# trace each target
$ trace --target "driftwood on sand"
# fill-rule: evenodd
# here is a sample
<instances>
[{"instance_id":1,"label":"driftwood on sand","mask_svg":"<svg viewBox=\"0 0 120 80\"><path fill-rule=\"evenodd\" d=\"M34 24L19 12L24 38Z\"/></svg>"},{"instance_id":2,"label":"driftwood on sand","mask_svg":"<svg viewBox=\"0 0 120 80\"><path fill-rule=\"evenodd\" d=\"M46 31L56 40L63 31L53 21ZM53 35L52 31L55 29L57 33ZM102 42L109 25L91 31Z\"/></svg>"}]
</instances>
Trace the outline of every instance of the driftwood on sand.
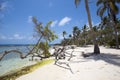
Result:
<instances>
[{"instance_id":1,"label":"driftwood on sand","mask_svg":"<svg viewBox=\"0 0 120 80\"><path fill-rule=\"evenodd\" d=\"M19 55L21 59L23 59L27 56L23 55L23 53L17 50L8 50L10 51L5 51L1 53L0 58L0 62L5 56L6 55L10 53L15 53Z\"/></svg>"}]
</instances>

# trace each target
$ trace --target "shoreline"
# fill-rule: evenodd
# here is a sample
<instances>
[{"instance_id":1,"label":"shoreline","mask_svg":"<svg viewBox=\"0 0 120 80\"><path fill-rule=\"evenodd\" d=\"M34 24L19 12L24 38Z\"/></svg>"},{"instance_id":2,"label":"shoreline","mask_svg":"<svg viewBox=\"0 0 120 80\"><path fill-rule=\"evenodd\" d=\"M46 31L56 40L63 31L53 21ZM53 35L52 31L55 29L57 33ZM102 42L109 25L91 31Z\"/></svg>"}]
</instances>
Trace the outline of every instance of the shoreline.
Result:
<instances>
[{"instance_id":1,"label":"shoreline","mask_svg":"<svg viewBox=\"0 0 120 80\"><path fill-rule=\"evenodd\" d=\"M29 57L25 59L15 58L10 59L1 61L0 64L1 64L0 69L0 76L2 76L10 72L14 71L23 67L28 66L35 64L36 64L36 61L29 61Z\"/></svg>"},{"instance_id":2,"label":"shoreline","mask_svg":"<svg viewBox=\"0 0 120 80\"><path fill-rule=\"evenodd\" d=\"M36 63L31 65L25 66L21 68L13 70L13 73L12 71L8 73L1 76L0 75L0 80L4 80L9 79L15 80L17 78L21 76L29 73L35 70L36 70L36 69L51 63L55 60L51 59L44 59L46 60L36 62Z\"/></svg>"},{"instance_id":3,"label":"shoreline","mask_svg":"<svg viewBox=\"0 0 120 80\"><path fill-rule=\"evenodd\" d=\"M21 59L19 56L19 55L12 53L8 54L0 61L0 76L6 75L5 74L20 68L27 66L32 65L36 63L36 60L31 61L31 55L24 59ZM19 48L17 49L19 49L24 53L22 54L26 54L27 51L25 46L17 46L18 47L16 48L16 46L6 46L5 48L3 47L0 48L0 50L1 52L5 50L10 50L14 49L13 50ZM54 50L51 48L50 47L50 51L53 55ZM35 56L35 60L36 58L39 62L40 61L38 57L37 59Z\"/></svg>"}]
</instances>

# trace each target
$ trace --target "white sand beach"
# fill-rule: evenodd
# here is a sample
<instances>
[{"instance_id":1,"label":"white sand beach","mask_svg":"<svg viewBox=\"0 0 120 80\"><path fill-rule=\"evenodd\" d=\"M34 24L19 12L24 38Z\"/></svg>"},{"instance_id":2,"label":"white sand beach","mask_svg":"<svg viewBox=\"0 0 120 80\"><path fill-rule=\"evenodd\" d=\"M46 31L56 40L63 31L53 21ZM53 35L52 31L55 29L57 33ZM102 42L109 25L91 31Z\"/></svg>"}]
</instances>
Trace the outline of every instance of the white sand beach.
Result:
<instances>
[{"instance_id":1,"label":"white sand beach","mask_svg":"<svg viewBox=\"0 0 120 80\"><path fill-rule=\"evenodd\" d=\"M75 57L71 58L70 61L67 61L68 58L64 59L66 60L61 60L56 63L60 66L58 66L53 63L49 64L39 68L32 72L28 74L22 76L16 79L17 80L120 80L120 49L118 50L116 49L106 48L102 46L100 46L101 55L92 56L85 58L83 58L80 53L84 51L86 53L93 52L93 46L89 46L91 47L78 47L74 49L73 55L75 55ZM66 52L72 52L72 49L71 49Z\"/></svg>"}]
</instances>

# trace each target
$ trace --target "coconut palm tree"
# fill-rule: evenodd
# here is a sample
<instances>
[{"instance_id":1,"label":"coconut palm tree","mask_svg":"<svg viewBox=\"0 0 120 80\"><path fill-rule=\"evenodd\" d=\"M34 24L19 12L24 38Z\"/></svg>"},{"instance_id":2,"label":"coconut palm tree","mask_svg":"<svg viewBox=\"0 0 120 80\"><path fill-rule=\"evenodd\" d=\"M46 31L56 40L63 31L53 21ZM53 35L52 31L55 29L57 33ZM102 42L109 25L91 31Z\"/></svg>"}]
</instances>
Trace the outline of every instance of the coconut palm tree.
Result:
<instances>
[{"instance_id":1,"label":"coconut palm tree","mask_svg":"<svg viewBox=\"0 0 120 80\"><path fill-rule=\"evenodd\" d=\"M102 19L105 17L103 16L107 11L107 15L109 16L109 18L113 23L115 35L116 43L116 48L119 48L118 36L117 32L118 33L116 20L117 20L116 16L119 12L119 8L117 4L118 3L120 3L120 0L98 0L97 2L97 6L100 6L98 9L97 13L101 18Z\"/></svg>"},{"instance_id":2,"label":"coconut palm tree","mask_svg":"<svg viewBox=\"0 0 120 80\"><path fill-rule=\"evenodd\" d=\"M99 6L97 13L99 16L103 17L105 16L103 16L106 11L107 15L111 16L111 18L112 16L115 21L116 17L116 13L117 15L119 11L118 5L115 3L120 3L120 0L98 0L96 4L98 6Z\"/></svg>"},{"instance_id":3,"label":"coconut palm tree","mask_svg":"<svg viewBox=\"0 0 120 80\"><path fill-rule=\"evenodd\" d=\"M110 39L111 36L113 36L113 27L111 25L110 20L108 16L104 16L106 17L103 17L102 21L99 26L100 27L101 39L102 41L100 42L104 43L104 46L109 43L107 42L109 41L113 38Z\"/></svg>"},{"instance_id":4,"label":"coconut palm tree","mask_svg":"<svg viewBox=\"0 0 120 80\"><path fill-rule=\"evenodd\" d=\"M78 36L79 32L79 28L76 26L74 26L73 29L73 38L74 44L77 44L78 42L78 38L79 34Z\"/></svg>"},{"instance_id":5,"label":"coconut palm tree","mask_svg":"<svg viewBox=\"0 0 120 80\"><path fill-rule=\"evenodd\" d=\"M73 36L76 37L76 34L79 29L77 26L74 26L73 29Z\"/></svg>"},{"instance_id":6,"label":"coconut palm tree","mask_svg":"<svg viewBox=\"0 0 120 80\"><path fill-rule=\"evenodd\" d=\"M83 36L85 43L84 45L86 45L87 31L88 28L85 24L82 29L83 33Z\"/></svg>"},{"instance_id":7,"label":"coconut palm tree","mask_svg":"<svg viewBox=\"0 0 120 80\"><path fill-rule=\"evenodd\" d=\"M62 33L64 40L66 39L65 36L67 33L66 31L63 31L63 35Z\"/></svg>"},{"instance_id":8,"label":"coconut palm tree","mask_svg":"<svg viewBox=\"0 0 120 80\"><path fill-rule=\"evenodd\" d=\"M62 36L63 34L63 38L64 38L62 42L61 42L63 46L64 47L69 44L69 39L65 38L65 35L67 35L67 32L65 31L63 31Z\"/></svg>"},{"instance_id":9,"label":"coconut palm tree","mask_svg":"<svg viewBox=\"0 0 120 80\"><path fill-rule=\"evenodd\" d=\"M99 50L98 44L94 35L95 35L95 34L92 27L92 22L89 8L88 1L89 0L84 0L85 2L85 6L88 18L88 21L91 33L91 38L92 36L94 47L94 52L95 54L99 54L100 52L100 48ZM77 8L81 0L75 0L75 4Z\"/></svg>"}]
</instances>

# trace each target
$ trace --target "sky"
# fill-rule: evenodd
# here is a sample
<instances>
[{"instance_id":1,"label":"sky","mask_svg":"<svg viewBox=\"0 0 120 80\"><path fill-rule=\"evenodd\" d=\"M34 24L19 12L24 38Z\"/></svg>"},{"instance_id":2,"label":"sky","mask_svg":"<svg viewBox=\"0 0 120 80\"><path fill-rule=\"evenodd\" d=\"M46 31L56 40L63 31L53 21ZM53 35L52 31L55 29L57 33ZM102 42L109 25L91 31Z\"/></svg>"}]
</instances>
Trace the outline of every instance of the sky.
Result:
<instances>
[{"instance_id":1,"label":"sky","mask_svg":"<svg viewBox=\"0 0 120 80\"><path fill-rule=\"evenodd\" d=\"M68 35L65 36L67 36L72 33L72 30L74 26L78 26L81 29L85 24L88 25L88 21L85 7L84 2L84 0L81 0L81 2L77 9L74 3L74 0L8 0L8 1L3 3L2 6L2 8L6 8L0 13L0 44L31 44L36 43L37 39L33 37L34 33L35 33L34 29L34 25L31 19L34 15L36 17L38 21L43 23L45 25L47 22L52 21L53 21L52 25L50 27L51 30L55 32L58 36L58 39L54 40L56 41L51 42L51 44L58 43L63 39L62 34L63 31L66 31ZM90 4L89 2L90 12L91 10L92 23L93 25L97 25L100 21L100 17L96 14L97 9L95 1L97 0L91 0Z\"/></svg>"}]
</instances>

